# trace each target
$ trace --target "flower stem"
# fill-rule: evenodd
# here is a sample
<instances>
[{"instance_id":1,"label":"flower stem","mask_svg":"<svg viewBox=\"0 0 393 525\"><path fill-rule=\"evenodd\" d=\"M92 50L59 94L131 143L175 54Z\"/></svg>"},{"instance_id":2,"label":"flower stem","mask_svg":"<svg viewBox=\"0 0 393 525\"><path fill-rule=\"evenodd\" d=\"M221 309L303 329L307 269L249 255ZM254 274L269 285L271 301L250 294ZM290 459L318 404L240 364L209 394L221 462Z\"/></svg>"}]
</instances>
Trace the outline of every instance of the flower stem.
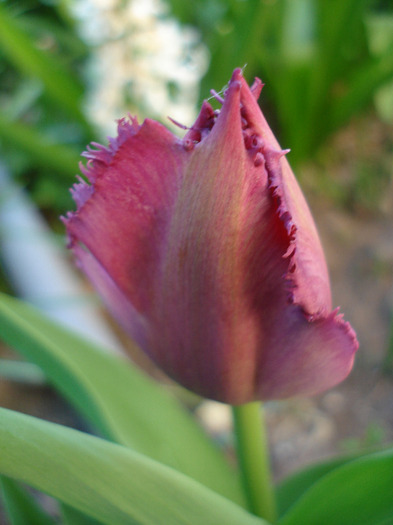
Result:
<instances>
[{"instance_id":1,"label":"flower stem","mask_svg":"<svg viewBox=\"0 0 393 525\"><path fill-rule=\"evenodd\" d=\"M271 479L267 439L265 429L263 418L263 411L260 402L254 402L248 404L232 407L236 440L238 460L245 492L248 502L250 511L272 523L276 522L276 508L273 485Z\"/></svg>"}]
</instances>

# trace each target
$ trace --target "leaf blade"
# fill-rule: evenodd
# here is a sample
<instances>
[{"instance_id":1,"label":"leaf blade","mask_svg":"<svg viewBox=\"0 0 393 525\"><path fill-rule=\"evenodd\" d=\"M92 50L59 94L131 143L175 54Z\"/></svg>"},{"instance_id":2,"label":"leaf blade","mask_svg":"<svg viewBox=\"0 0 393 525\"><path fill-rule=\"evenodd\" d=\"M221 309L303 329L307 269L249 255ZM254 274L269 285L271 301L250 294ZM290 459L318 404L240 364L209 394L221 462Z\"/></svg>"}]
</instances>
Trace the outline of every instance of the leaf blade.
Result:
<instances>
[{"instance_id":1,"label":"leaf blade","mask_svg":"<svg viewBox=\"0 0 393 525\"><path fill-rule=\"evenodd\" d=\"M193 525L223 523L227 524L262 525L264 521L184 475L124 447L78 431L5 409L0 409L0 466L0 473L23 481L100 521L107 525L154 524Z\"/></svg>"},{"instance_id":2,"label":"leaf blade","mask_svg":"<svg viewBox=\"0 0 393 525\"><path fill-rule=\"evenodd\" d=\"M313 464L291 475L280 483L277 488L277 498L280 514L281 517L309 488L320 480L324 476L335 469L365 454L354 455L334 458L330 460L315 464Z\"/></svg>"},{"instance_id":3,"label":"leaf blade","mask_svg":"<svg viewBox=\"0 0 393 525\"><path fill-rule=\"evenodd\" d=\"M382 452L371 454L350 462L332 471L326 475L318 482L311 486L279 521L277 525L293 525L297 524L310 525L317 523L322 525L334 523L336 525L346 525L351 522L360 525L374 525L380 523L389 523L393 518L393 449Z\"/></svg>"}]
</instances>

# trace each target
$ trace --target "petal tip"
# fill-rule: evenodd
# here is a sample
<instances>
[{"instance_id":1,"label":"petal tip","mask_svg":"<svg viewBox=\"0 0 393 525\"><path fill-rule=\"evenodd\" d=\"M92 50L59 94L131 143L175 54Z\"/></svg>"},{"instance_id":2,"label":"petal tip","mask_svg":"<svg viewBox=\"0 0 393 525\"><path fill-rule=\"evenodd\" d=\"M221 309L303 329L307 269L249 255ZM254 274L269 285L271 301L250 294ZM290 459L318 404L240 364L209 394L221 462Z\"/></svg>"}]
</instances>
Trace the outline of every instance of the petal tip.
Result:
<instances>
[{"instance_id":1,"label":"petal tip","mask_svg":"<svg viewBox=\"0 0 393 525\"><path fill-rule=\"evenodd\" d=\"M239 67L240 68L236 68L233 72L230 83L238 81L242 81L241 80L243 77L243 73L241 68Z\"/></svg>"},{"instance_id":2,"label":"petal tip","mask_svg":"<svg viewBox=\"0 0 393 525\"><path fill-rule=\"evenodd\" d=\"M331 313L331 318L348 337L351 341L353 349L354 354L359 348L359 344L356 333L349 322L344 320L344 315L341 313L339 313L341 307L336 307Z\"/></svg>"}]
</instances>

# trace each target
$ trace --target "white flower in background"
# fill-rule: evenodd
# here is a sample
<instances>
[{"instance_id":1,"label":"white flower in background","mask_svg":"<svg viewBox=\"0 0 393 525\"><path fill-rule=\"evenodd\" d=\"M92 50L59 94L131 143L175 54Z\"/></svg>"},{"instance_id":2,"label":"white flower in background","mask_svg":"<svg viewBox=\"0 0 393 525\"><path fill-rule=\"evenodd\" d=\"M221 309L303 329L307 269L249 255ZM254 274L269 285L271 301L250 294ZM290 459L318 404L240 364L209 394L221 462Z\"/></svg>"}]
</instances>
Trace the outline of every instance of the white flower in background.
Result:
<instances>
[{"instance_id":1,"label":"white flower in background","mask_svg":"<svg viewBox=\"0 0 393 525\"><path fill-rule=\"evenodd\" d=\"M195 119L199 80L205 70L207 63L207 51L199 42L198 34L194 30L182 28L166 14L165 4L157 0L84 0L74 4L74 13L80 21L82 37L95 49L87 72L89 89L87 104L87 110L93 121L107 134L113 134L115 127L115 120L122 117L128 112L136 114L142 119L147 115L165 121L168 115L188 125Z\"/></svg>"}]
</instances>

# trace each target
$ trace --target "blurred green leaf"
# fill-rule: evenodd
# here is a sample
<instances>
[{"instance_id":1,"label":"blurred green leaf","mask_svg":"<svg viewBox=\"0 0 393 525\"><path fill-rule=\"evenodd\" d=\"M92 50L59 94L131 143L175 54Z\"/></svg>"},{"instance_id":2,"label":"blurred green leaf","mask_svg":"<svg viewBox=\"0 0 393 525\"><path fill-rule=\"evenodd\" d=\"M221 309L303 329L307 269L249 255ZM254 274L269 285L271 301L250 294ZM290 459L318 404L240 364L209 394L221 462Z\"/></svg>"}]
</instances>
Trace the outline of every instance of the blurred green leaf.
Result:
<instances>
[{"instance_id":1,"label":"blurred green leaf","mask_svg":"<svg viewBox=\"0 0 393 525\"><path fill-rule=\"evenodd\" d=\"M303 106L303 118L299 121L292 119L289 131L291 147L298 157L305 157L320 144L332 129L328 122L330 112L326 110L334 101L332 94L336 81L342 77L350 66L354 45L361 49L364 45L365 33L362 21L365 5L370 0L350 0L343 2L339 0L332 0L328 3L322 0L313 1L315 8L314 41L315 52L308 63L308 73L305 84L306 97L301 101L299 97L301 90L296 90L297 96L297 107ZM297 128L300 122L303 130L300 139ZM346 59L346 53L349 55L350 59Z\"/></svg>"},{"instance_id":2,"label":"blurred green leaf","mask_svg":"<svg viewBox=\"0 0 393 525\"><path fill-rule=\"evenodd\" d=\"M70 16L68 7L61 11L59 7L62 2L57 1L52 3L51 7L60 17L62 24L54 22L53 18L42 16L39 11L35 16L34 9L28 16L24 16L19 18L21 29L34 37L42 39L44 35L53 40L52 45L57 48L65 58L65 63L69 64L71 60L80 59L86 57L89 51L87 44L78 36L78 32L75 26L75 22Z\"/></svg>"},{"instance_id":3,"label":"blurred green leaf","mask_svg":"<svg viewBox=\"0 0 393 525\"><path fill-rule=\"evenodd\" d=\"M26 112L35 104L42 93L42 87L40 82L35 79L26 79L13 90L12 96L7 97L7 102L2 109L4 117L12 121L17 119L22 116Z\"/></svg>"},{"instance_id":4,"label":"blurred green leaf","mask_svg":"<svg viewBox=\"0 0 393 525\"><path fill-rule=\"evenodd\" d=\"M371 101L373 96L385 83L393 78L393 43L382 55L375 58L371 58L355 71L349 80L346 92L335 105L334 110L331 116L331 128L335 129L342 125L352 116L364 108Z\"/></svg>"},{"instance_id":5,"label":"blurred green leaf","mask_svg":"<svg viewBox=\"0 0 393 525\"><path fill-rule=\"evenodd\" d=\"M99 525L101 522L68 505L62 504L61 506L64 525Z\"/></svg>"},{"instance_id":6,"label":"blurred green leaf","mask_svg":"<svg viewBox=\"0 0 393 525\"><path fill-rule=\"evenodd\" d=\"M145 376L124 359L104 352L85 340L52 323L26 304L1 294L0 299L0 337L29 359L39 365L50 380L65 397L107 438L130 447L150 457L168 465L196 479L208 487L242 505L244 500L237 476L228 465L224 457L187 412L161 387Z\"/></svg>"},{"instance_id":7,"label":"blurred green leaf","mask_svg":"<svg viewBox=\"0 0 393 525\"><path fill-rule=\"evenodd\" d=\"M39 79L44 85L46 94L59 106L85 127L89 129L87 122L81 110L81 103L83 92L83 88L72 73L62 64L61 60L38 48L31 39L27 33L23 31L18 20L13 17L3 3L0 3L0 43L2 51L8 59L22 74Z\"/></svg>"},{"instance_id":8,"label":"blurred green leaf","mask_svg":"<svg viewBox=\"0 0 393 525\"><path fill-rule=\"evenodd\" d=\"M327 473L318 481L310 486L290 508L286 514L278 521L278 525L332 525L347 525L351 523L358 525L381 525L393 522L393 448L386 451L368 455L345 464Z\"/></svg>"},{"instance_id":9,"label":"blurred green leaf","mask_svg":"<svg viewBox=\"0 0 393 525\"><path fill-rule=\"evenodd\" d=\"M242 508L180 473L127 448L81 432L4 409L0 409L0 473L27 483L107 525L156 524L212 525L223 524L262 525L264 521L250 514Z\"/></svg>"},{"instance_id":10,"label":"blurred green leaf","mask_svg":"<svg viewBox=\"0 0 393 525\"><path fill-rule=\"evenodd\" d=\"M2 490L5 510L6 510L11 525L55 525L56 521L47 515L37 504L31 495L27 493L27 491L21 488L18 483L11 479L0 475L0 486Z\"/></svg>"},{"instance_id":11,"label":"blurred green leaf","mask_svg":"<svg viewBox=\"0 0 393 525\"><path fill-rule=\"evenodd\" d=\"M35 364L24 361L12 359L11 361L0 357L0 380L5 379L9 381L19 382L28 385L38 385L42 386L46 383L45 376L40 368Z\"/></svg>"},{"instance_id":12,"label":"blurred green leaf","mask_svg":"<svg viewBox=\"0 0 393 525\"><path fill-rule=\"evenodd\" d=\"M323 462L311 465L291 475L280 483L277 488L277 499L280 517L302 496L301 495L324 476L335 469L342 466L351 461L367 453L359 453L339 457Z\"/></svg>"},{"instance_id":13,"label":"blurred green leaf","mask_svg":"<svg viewBox=\"0 0 393 525\"><path fill-rule=\"evenodd\" d=\"M4 141L16 145L30 156L32 165L47 169L52 169L63 176L71 182L78 170L78 166L80 159L80 155L70 147L64 145L52 143L49 139L37 130L25 124L9 120L0 114L0 136Z\"/></svg>"}]
</instances>

